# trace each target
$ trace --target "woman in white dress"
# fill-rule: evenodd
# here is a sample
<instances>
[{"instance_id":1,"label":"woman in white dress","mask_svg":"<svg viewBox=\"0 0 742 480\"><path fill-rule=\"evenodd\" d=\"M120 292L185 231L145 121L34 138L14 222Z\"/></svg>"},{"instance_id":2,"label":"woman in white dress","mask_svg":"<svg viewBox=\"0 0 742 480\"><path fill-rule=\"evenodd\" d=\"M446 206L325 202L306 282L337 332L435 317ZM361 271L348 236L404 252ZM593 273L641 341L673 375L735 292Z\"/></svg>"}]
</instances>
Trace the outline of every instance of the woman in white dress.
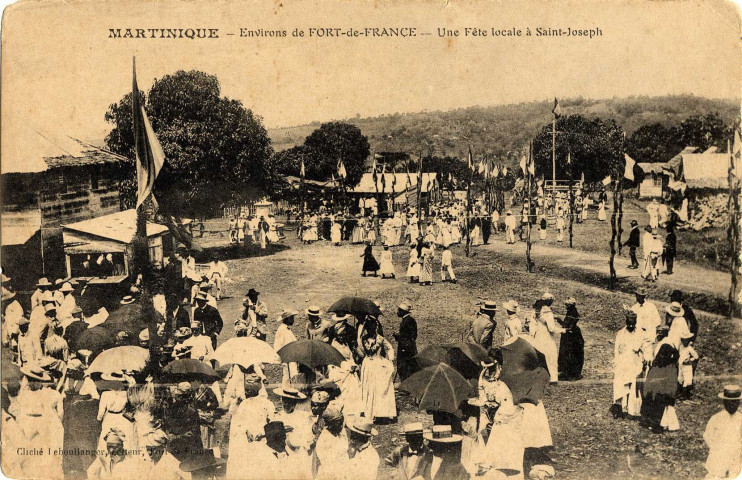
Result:
<instances>
[{"instance_id":1,"label":"woman in white dress","mask_svg":"<svg viewBox=\"0 0 742 480\"><path fill-rule=\"evenodd\" d=\"M553 313L550 307L554 298L551 294L546 292L534 307L534 321L531 325L533 338L535 347L545 355L550 376L550 380L553 384L558 381L558 350L557 345L560 335L566 330L556 323Z\"/></svg>"},{"instance_id":2,"label":"woman in white dress","mask_svg":"<svg viewBox=\"0 0 742 480\"><path fill-rule=\"evenodd\" d=\"M410 253L408 267L407 271L406 276L409 277L411 283L419 280L421 270L421 266L419 257L416 245L414 243L410 245Z\"/></svg>"},{"instance_id":3,"label":"woman in white dress","mask_svg":"<svg viewBox=\"0 0 742 480\"><path fill-rule=\"evenodd\" d=\"M451 223L451 237L452 243L456 243L457 244L461 242L461 235L460 224L459 220L455 218Z\"/></svg>"},{"instance_id":4,"label":"woman in white dress","mask_svg":"<svg viewBox=\"0 0 742 480\"><path fill-rule=\"evenodd\" d=\"M365 416L369 420L374 421L381 418L386 419L395 419L397 415L394 386L393 382L395 370L394 365L394 352L391 344L373 329L369 328L362 339L362 346L365 356L361 368L361 392Z\"/></svg>"},{"instance_id":5,"label":"woman in white dress","mask_svg":"<svg viewBox=\"0 0 742 480\"><path fill-rule=\"evenodd\" d=\"M434 252L434 244L426 242L425 243L420 253L420 268L419 281L421 285L431 285L432 283Z\"/></svg>"},{"instance_id":6,"label":"woman in white dress","mask_svg":"<svg viewBox=\"0 0 742 480\"><path fill-rule=\"evenodd\" d=\"M332 224L331 229L331 242L338 247L341 243L342 238L341 237L341 225L339 220L335 220Z\"/></svg>"},{"instance_id":7,"label":"woman in white dress","mask_svg":"<svg viewBox=\"0 0 742 480\"><path fill-rule=\"evenodd\" d=\"M598 216L598 220L601 221L606 221L605 202L605 200L602 200L599 204Z\"/></svg>"},{"instance_id":8,"label":"woman in white dress","mask_svg":"<svg viewBox=\"0 0 742 480\"><path fill-rule=\"evenodd\" d=\"M364 226L363 228L364 219L359 215L356 219L355 224L352 231L351 242L354 244L363 243L364 239Z\"/></svg>"},{"instance_id":9,"label":"woman in white dress","mask_svg":"<svg viewBox=\"0 0 742 480\"><path fill-rule=\"evenodd\" d=\"M380 262L380 273L383 278L395 278L395 272L392 257L392 252L389 248L389 245L385 245L381 255Z\"/></svg>"}]
</instances>

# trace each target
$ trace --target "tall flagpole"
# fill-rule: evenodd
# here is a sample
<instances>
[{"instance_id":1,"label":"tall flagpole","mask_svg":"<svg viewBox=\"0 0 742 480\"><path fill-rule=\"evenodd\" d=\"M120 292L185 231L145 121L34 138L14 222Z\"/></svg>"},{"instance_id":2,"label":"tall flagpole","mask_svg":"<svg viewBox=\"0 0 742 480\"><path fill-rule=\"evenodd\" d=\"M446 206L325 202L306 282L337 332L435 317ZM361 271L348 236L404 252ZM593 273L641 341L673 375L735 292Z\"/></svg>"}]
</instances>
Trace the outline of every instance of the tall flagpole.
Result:
<instances>
[{"instance_id":1,"label":"tall flagpole","mask_svg":"<svg viewBox=\"0 0 742 480\"><path fill-rule=\"evenodd\" d=\"M470 233L471 229L470 220L471 200L470 193L473 174L473 159L471 151L471 146L469 146L469 159L471 159L469 167L469 176L467 185L466 198L466 239L465 254L468 258L470 254L470 239L471 241Z\"/></svg>"},{"instance_id":2,"label":"tall flagpole","mask_svg":"<svg viewBox=\"0 0 742 480\"><path fill-rule=\"evenodd\" d=\"M567 163L567 167L569 176L569 215L570 219L569 224L569 247L573 249L573 232L574 210L573 178L572 173L572 166L571 155L568 151Z\"/></svg>"},{"instance_id":3,"label":"tall flagpole","mask_svg":"<svg viewBox=\"0 0 742 480\"><path fill-rule=\"evenodd\" d=\"M531 245L532 247L531 236L531 231L530 212L531 206L530 204L531 200L532 176L531 171L533 163L533 141L531 141L529 145L528 163L526 169L527 180L526 183L526 201L528 206L526 211L527 219L527 246L526 250L527 272L532 272Z\"/></svg>"},{"instance_id":4,"label":"tall flagpole","mask_svg":"<svg viewBox=\"0 0 742 480\"><path fill-rule=\"evenodd\" d=\"M729 193L728 209L730 222L728 232L729 239L732 243L732 256L730 264L731 276L731 282L729 294L730 312L730 317L739 317L742 313L742 283L739 276L742 272L742 250L741 246L742 238L742 217L739 212L742 202L742 191L740 178L742 166L742 158L740 158L740 138L739 127L736 127L734 135L734 142L731 149L728 142L728 150L730 157L730 162L728 171Z\"/></svg>"},{"instance_id":5,"label":"tall flagpole","mask_svg":"<svg viewBox=\"0 0 742 480\"><path fill-rule=\"evenodd\" d=\"M304 154L302 152L301 157L301 167L300 200L300 214L302 224L304 219L304 213L305 206L304 208L305 198L304 200L305 191L304 193L305 185L304 183L305 173ZM301 223L299 227L301 230Z\"/></svg>"},{"instance_id":6,"label":"tall flagpole","mask_svg":"<svg viewBox=\"0 0 742 480\"><path fill-rule=\"evenodd\" d=\"M552 129L552 191L552 208L556 211L555 195L556 189L556 156L555 149L556 127L556 119L557 115L556 112L553 112Z\"/></svg>"},{"instance_id":7,"label":"tall flagpole","mask_svg":"<svg viewBox=\"0 0 742 480\"><path fill-rule=\"evenodd\" d=\"M418 228L419 234L423 233L421 229L422 223L421 195L422 175L422 149L419 154L418 165L418 170L417 175L418 179L417 184L417 206Z\"/></svg>"}]
</instances>

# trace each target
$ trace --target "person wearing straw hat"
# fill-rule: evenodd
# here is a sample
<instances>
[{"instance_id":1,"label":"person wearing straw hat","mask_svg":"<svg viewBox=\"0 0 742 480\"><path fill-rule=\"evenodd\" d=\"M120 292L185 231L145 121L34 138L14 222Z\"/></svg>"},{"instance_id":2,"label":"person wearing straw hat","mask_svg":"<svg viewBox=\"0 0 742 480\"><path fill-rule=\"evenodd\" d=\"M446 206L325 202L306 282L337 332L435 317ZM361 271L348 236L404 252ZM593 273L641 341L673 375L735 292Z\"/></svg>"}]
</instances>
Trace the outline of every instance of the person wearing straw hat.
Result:
<instances>
[{"instance_id":1,"label":"person wearing straw hat","mask_svg":"<svg viewBox=\"0 0 742 480\"><path fill-rule=\"evenodd\" d=\"M354 480L375 480L377 476L380 459L377 451L370 441L371 437L377 435L378 433L369 419L362 417L355 417L346 420L346 425L349 443L349 448L347 452L348 462L348 471L353 473Z\"/></svg>"},{"instance_id":2,"label":"person wearing straw hat","mask_svg":"<svg viewBox=\"0 0 742 480\"><path fill-rule=\"evenodd\" d=\"M138 471L138 476L155 479L176 479L189 480L190 476L180 468L180 462L171 453L167 451L168 437L166 433L160 429L154 429L144 434L142 438L142 446L145 452L141 466L145 471Z\"/></svg>"},{"instance_id":3,"label":"person wearing straw hat","mask_svg":"<svg viewBox=\"0 0 742 480\"><path fill-rule=\"evenodd\" d=\"M429 447L424 442L424 432L422 422L412 422L404 425L402 433L404 436L406 443L394 449L384 460L386 464L393 467L397 467L398 471L398 478L405 480L411 480L418 477L422 477L432 461L432 453Z\"/></svg>"},{"instance_id":4,"label":"person wearing straw hat","mask_svg":"<svg viewBox=\"0 0 742 480\"><path fill-rule=\"evenodd\" d=\"M207 301L207 304L217 309L218 309L217 299L210 293L214 285L208 281L204 281L199 284L199 293L203 293L206 297Z\"/></svg>"},{"instance_id":5,"label":"person wearing straw hat","mask_svg":"<svg viewBox=\"0 0 742 480\"><path fill-rule=\"evenodd\" d=\"M412 306L407 300L398 305L397 311L397 315L401 320L398 334L393 335L398 344L398 353L397 366L400 379L403 381L413 374L417 368L416 360L414 358L418 351L416 342L418 334L417 323L411 314Z\"/></svg>"},{"instance_id":6,"label":"person wearing straw hat","mask_svg":"<svg viewBox=\"0 0 742 480\"><path fill-rule=\"evenodd\" d=\"M445 480L468 480L470 475L461 462L461 451L462 435L452 433L451 425L434 425L431 431L424 433L424 438L428 441L432 454L432 459L422 478L434 480L436 479Z\"/></svg>"},{"instance_id":7,"label":"person wearing straw hat","mask_svg":"<svg viewBox=\"0 0 742 480\"><path fill-rule=\"evenodd\" d=\"M723 409L712 416L707 423L703 438L709 449L709 453L705 465L707 472L706 479L729 479L736 478L739 474L742 461L742 414L739 410L740 400L742 400L742 388L737 385L724 385L722 392L717 395L722 400Z\"/></svg>"},{"instance_id":8,"label":"person wearing straw hat","mask_svg":"<svg viewBox=\"0 0 742 480\"><path fill-rule=\"evenodd\" d=\"M249 328L248 336L252 336L265 341L267 337L267 327L266 323L268 314L268 309L264 302L259 299L260 292L253 288L250 288L243 301L244 309L242 315L242 319L247 321Z\"/></svg>"},{"instance_id":9,"label":"person wearing straw hat","mask_svg":"<svg viewBox=\"0 0 742 480\"><path fill-rule=\"evenodd\" d=\"M466 337L467 341L482 346L485 350L489 350L492 346L493 340L493 335L497 325L495 318L497 310L497 306L495 302L487 299L479 304L479 309L474 320L470 321L469 329Z\"/></svg>"},{"instance_id":10,"label":"person wearing straw hat","mask_svg":"<svg viewBox=\"0 0 742 480\"><path fill-rule=\"evenodd\" d=\"M691 397L693 386L694 366L700 357L693 347L692 339L694 335L690 334L689 336L681 338L681 343L678 350L679 356L678 362L679 366L679 371L678 382L680 386L680 391L677 398L688 399ZM680 327L688 326L682 317L677 317L673 322L681 322ZM668 309L672 306L671 304Z\"/></svg>"},{"instance_id":11,"label":"person wearing straw hat","mask_svg":"<svg viewBox=\"0 0 742 480\"><path fill-rule=\"evenodd\" d=\"M565 332L561 335L559 346L558 365L560 380L578 380L582 378L582 371L584 363L584 339L580 327L576 324L580 321L580 316L576 306L576 300L573 296L564 301L566 309L566 313L563 319L559 320L559 324L565 328Z\"/></svg>"},{"instance_id":12,"label":"person wearing straw hat","mask_svg":"<svg viewBox=\"0 0 742 480\"><path fill-rule=\"evenodd\" d=\"M42 339L56 321L57 306L55 301L53 300L51 292L47 291L42 301L43 305L34 309L31 315L29 327L29 333L35 353L36 358L40 359L44 354L43 344Z\"/></svg>"},{"instance_id":13,"label":"person wearing straw hat","mask_svg":"<svg viewBox=\"0 0 742 480\"><path fill-rule=\"evenodd\" d=\"M446 281L446 273L448 274L450 282L455 284L457 281L452 265L452 253L450 249L450 241L448 244L444 244L441 259L441 282Z\"/></svg>"},{"instance_id":14,"label":"person wearing straw hat","mask_svg":"<svg viewBox=\"0 0 742 480\"><path fill-rule=\"evenodd\" d=\"M203 327L203 333L211 339L212 348L216 349L218 335L221 333L223 326L223 321L218 309L208 304L208 300L207 295L203 292L199 292L196 296L196 307L193 312L193 320L201 323Z\"/></svg>"},{"instance_id":15,"label":"person wearing straw hat","mask_svg":"<svg viewBox=\"0 0 742 480\"><path fill-rule=\"evenodd\" d=\"M322 320L322 313L319 307L315 305L312 305L304 311L307 317L307 326L306 333L308 339L320 341L327 343L331 343L331 336L332 328L334 323L327 320Z\"/></svg>"},{"instance_id":16,"label":"person wearing straw hat","mask_svg":"<svg viewBox=\"0 0 742 480\"><path fill-rule=\"evenodd\" d=\"M665 431L675 431L679 429L679 423L675 409L676 402L679 370L678 366L679 350L682 345L682 340L691 338L692 336L684 322L674 322L666 338L660 341L655 350L651 366L647 374L641 411L643 424L649 428L655 433L661 433Z\"/></svg>"},{"instance_id":17,"label":"person wearing straw hat","mask_svg":"<svg viewBox=\"0 0 742 480\"><path fill-rule=\"evenodd\" d=\"M17 339L17 363L21 366L37 363L41 357L37 357L32 338L29 332L29 321L26 317L21 317L18 322L19 333Z\"/></svg>"},{"instance_id":18,"label":"person wearing straw hat","mask_svg":"<svg viewBox=\"0 0 742 480\"><path fill-rule=\"evenodd\" d=\"M42 305L42 299L45 293L50 290L53 285L45 276L39 279L36 285L36 289L33 293L31 297L31 305L30 307L32 311L37 307Z\"/></svg>"},{"instance_id":19,"label":"person wearing straw hat","mask_svg":"<svg viewBox=\"0 0 742 480\"><path fill-rule=\"evenodd\" d=\"M290 328L295 323L295 318L298 312L294 310L284 309L281 313L278 319L280 323L275 334L273 347L276 352L288 344L297 340ZM289 386L291 378L298 374L298 365L294 362L281 364L283 368L282 385Z\"/></svg>"},{"instance_id":20,"label":"person wearing straw hat","mask_svg":"<svg viewBox=\"0 0 742 480\"><path fill-rule=\"evenodd\" d=\"M303 454L308 454L310 447L314 441L312 430L313 421L311 412L306 410L307 404L306 405L307 396L296 388L290 387L277 387L272 392L281 398L282 410L274 418L281 421L293 430L289 436L289 442L294 450L303 450Z\"/></svg>"},{"instance_id":21,"label":"person wearing straw hat","mask_svg":"<svg viewBox=\"0 0 742 480\"><path fill-rule=\"evenodd\" d=\"M639 416L641 405L641 396L637 390L637 379L642 373L646 364L652 359L651 345L642 331L637 328L637 313L624 305L625 327L618 331L614 345L613 403L610 410L615 418L630 416Z\"/></svg>"},{"instance_id":22,"label":"person wearing straw hat","mask_svg":"<svg viewBox=\"0 0 742 480\"><path fill-rule=\"evenodd\" d=\"M65 282L61 278L55 280L54 285L51 290L55 302L57 307L61 306L61 304L64 299L64 293L60 291L61 288Z\"/></svg>"},{"instance_id":23,"label":"person wearing straw hat","mask_svg":"<svg viewBox=\"0 0 742 480\"><path fill-rule=\"evenodd\" d=\"M348 454L349 444L348 435L344 427L343 406L337 402L331 402L322 414L322 418L324 426L317 439L313 455L313 471L316 480L332 480L343 478L350 471L348 467Z\"/></svg>"},{"instance_id":24,"label":"person wearing straw hat","mask_svg":"<svg viewBox=\"0 0 742 480\"><path fill-rule=\"evenodd\" d=\"M190 358L204 361L210 357L214 352L211 338L203 334L203 328L201 322L197 320L195 320L190 323L191 336L182 341L182 346L186 348L190 347Z\"/></svg>"},{"instance_id":25,"label":"person wearing straw hat","mask_svg":"<svg viewBox=\"0 0 742 480\"><path fill-rule=\"evenodd\" d=\"M64 323L70 321L72 315L72 311L77 307L76 301L73 294L74 288L70 282L64 282L60 287L58 291L62 296L62 298L58 308L58 319Z\"/></svg>"},{"instance_id":26,"label":"person wearing straw hat","mask_svg":"<svg viewBox=\"0 0 742 480\"><path fill-rule=\"evenodd\" d=\"M517 338L521 333L523 329L523 324L521 319L519 318L518 313L519 306L518 302L512 299L508 299L503 305L503 308L508 316L508 318L505 323L505 330L503 340L505 342L512 338Z\"/></svg>"},{"instance_id":27,"label":"person wearing straw hat","mask_svg":"<svg viewBox=\"0 0 742 480\"><path fill-rule=\"evenodd\" d=\"M631 262L627 268L632 269L638 269L639 264L638 260L636 256L636 251L640 244L640 233L637 221L632 219L630 223L631 229L629 235L629 237L623 246L629 246L629 254Z\"/></svg>"},{"instance_id":28,"label":"person wearing straw hat","mask_svg":"<svg viewBox=\"0 0 742 480\"><path fill-rule=\"evenodd\" d=\"M219 255L210 262L207 276L210 281L214 283L216 290L215 298L217 301L221 300L224 290L223 285L228 273L228 268L222 259L222 255Z\"/></svg>"}]
</instances>

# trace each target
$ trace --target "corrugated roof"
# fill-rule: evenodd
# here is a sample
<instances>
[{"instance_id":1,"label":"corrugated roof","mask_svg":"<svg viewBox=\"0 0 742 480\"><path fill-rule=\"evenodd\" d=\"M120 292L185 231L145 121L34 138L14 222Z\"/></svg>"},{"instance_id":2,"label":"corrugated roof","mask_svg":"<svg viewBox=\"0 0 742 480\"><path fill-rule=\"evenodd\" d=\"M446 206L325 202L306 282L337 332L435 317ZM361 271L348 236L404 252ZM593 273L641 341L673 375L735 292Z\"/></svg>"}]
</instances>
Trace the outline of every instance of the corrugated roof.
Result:
<instances>
[{"instance_id":1,"label":"corrugated roof","mask_svg":"<svg viewBox=\"0 0 742 480\"><path fill-rule=\"evenodd\" d=\"M127 210L67 225L63 225L63 229L72 230L89 234L127 244L133 241L136 231L136 209ZM150 237L169 231L166 226L149 222L147 224L147 236Z\"/></svg>"},{"instance_id":2,"label":"corrugated roof","mask_svg":"<svg viewBox=\"0 0 742 480\"><path fill-rule=\"evenodd\" d=\"M375 187L372 173L364 173L358 185L350 191L353 193L376 193L378 187L378 192L391 193L398 193L403 192L407 189L408 180L407 173L378 173ZM428 192L428 182L432 186L436 183L437 173L429 173L423 172L422 177L421 192ZM418 174L410 173L410 179L413 186L417 185ZM382 191L382 175L384 175L384 187ZM393 180L396 176L396 182ZM393 183L395 184L392 190Z\"/></svg>"},{"instance_id":3,"label":"corrugated roof","mask_svg":"<svg viewBox=\"0 0 742 480\"><path fill-rule=\"evenodd\" d=\"M3 130L2 141L2 160L0 164L0 173L4 174L15 173L39 173L51 168L109 163L115 163L128 160L126 158L77 139L64 135L57 135L23 126L18 127L10 127L8 131Z\"/></svg>"}]
</instances>

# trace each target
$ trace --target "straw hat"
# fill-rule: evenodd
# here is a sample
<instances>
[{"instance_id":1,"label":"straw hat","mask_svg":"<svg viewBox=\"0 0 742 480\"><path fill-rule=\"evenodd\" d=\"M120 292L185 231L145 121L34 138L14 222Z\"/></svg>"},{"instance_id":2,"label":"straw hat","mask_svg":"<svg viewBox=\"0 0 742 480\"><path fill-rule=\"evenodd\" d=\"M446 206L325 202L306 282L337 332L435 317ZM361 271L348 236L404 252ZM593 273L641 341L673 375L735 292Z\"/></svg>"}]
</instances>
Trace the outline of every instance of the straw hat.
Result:
<instances>
[{"instance_id":1,"label":"straw hat","mask_svg":"<svg viewBox=\"0 0 742 480\"><path fill-rule=\"evenodd\" d=\"M411 312L412 308L411 304L410 303L405 301L406 302L403 302L398 305L398 309L402 310L406 312Z\"/></svg>"},{"instance_id":2,"label":"straw hat","mask_svg":"<svg viewBox=\"0 0 742 480\"><path fill-rule=\"evenodd\" d=\"M379 432L372 426L374 425L364 417L355 417L352 422L348 422L347 427L349 430L367 437L376 436Z\"/></svg>"},{"instance_id":3,"label":"straw hat","mask_svg":"<svg viewBox=\"0 0 742 480\"><path fill-rule=\"evenodd\" d=\"M125 296L124 296L120 302L121 305L125 305L134 303L135 300L133 296L129 295Z\"/></svg>"},{"instance_id":4,"label":"straw hat","mask_svg":"<svg viewBox=\"0 0 742 480\"><path fill-rule=\"evenodd\" d=\"M305 310L306 315L311 316L321 316L321 311L319 307L314 305L311 306Z\"/></svg>"},{"instance_id":5,"label":"straw hat","mask_svg":"<svg viewBox=\"0 0 742 480\"><path fill-rule=\"evenodd\" d=\"M404 425L402 434L407 435L417 435L417 434L421 435L424 433L423 426L422 422L412 422Z\"/></svg>"},{"instance_id":6,"label":"straw hat","mask_svg":"<svg viewBox=\"0 0 742 480\"><path fill-rule=\"evenodd\" d=\"M725 400L742 400L742 389L740 386L731 384L729 385L725 385L722 392L718 394L718 398Z\"/></svg>"},{"instance_id":7,"label":"straw hat","mask_svg":"<svg viewBox=\"0 0 742 480\"><path fill-rule=\"evenodd\" d=\"M334 313L331 319L334 322L341 322L351 317L351 315L349 314L339 315L338 313Z\"/></svg>"},{"instance_id":8,"label":"straw hat","mask_svg":"<svg viewBox=\"0 0 742 480\"><path fill-rule=\"evenodd\" d=\"M508 299L503 305L503 307L506 311L515 313L519 305L518 302L512 299Z\"/></svg>"},{"instance_id":9,"label":"straw hat","mask_svg":"<svg viewBox=\"0 0 742 480\"><path fill-rule=\"evenodd\" d=\"M295 310L288 309L285 309L281 312L280 316L280 320L282 321L287 319L291 317L295 317L299 312Z\"/></svg>"},{"instance_id":10,"label":"straw hat","mask_svg":"<svg viewBox=\"0 0 742 480\"><path fill-rule=\"evenodd\" d=\"M72 292L74 292L74 288L73 287L69 282L66 282L61 286L59 291L63 293Z\"/></svg>"},{"instance_id":11,"label":"straw hat","mask_svg":"<svg viewBox=\"0 0 742 480\"><path fill-rule=\"evenodd\" d=\"M667 306L665 310L667 314L668 314L674 317L681 317L685 314L684 310L679 302L673 302Z\"/></svg>"},{"instance_id":12,"label":"straw hat","mask_svg":"<svg viewBox=\"0 0 742 480\"><path fill-rule=\"evenodd\" d=\"M49 374L38 365L27 365L20 368L21 373L31 380L39 381L44 382L51 382L52 380Z\"/></svg>"},{"instance_id":13,"label":"straw hat","mask_svg":"<svg viewBox=\"0 0 742 480\"><path fill-rule=\"evenodd\" d=\"M431 432L424 432L424 438L431 442L440 443L456 443L462 441L462 436L458 434L453 434L452 430L450 425L433 425Z\"/></svg>"},{"instance_id":14,"label":"straw hat","mask_svg":"<svg viewBox=\"0 0 742 480\"><path fill-rule=\"evenodd\" d=\"M40 287L50 287L53 285L52 284L46 277L42 277L37 283L37 286Z\"/></svg>"},{"instance_id":15,"label":"straw hat","mask_svg":"<svg viewBox=\"0 0 742 480\"><path fill-rule=\"evenodd\" d=\"M497 308L496 302L488 300L479 304L480 310L480 312L496 312Z\"/></svg>"},{"instance_id":16,"label":"straw hat","mask_svg":"<svg viewBox=\"0 0 742 480\"><path fill-rule=\"evenodd\" d=\"M282 386L277 388L273 389L274 394L286 398L290 398L296 400L304 400L307 398L305 394L301 392L297 389L288 387L283 388Z\"/></svg>"}]
</instances>

